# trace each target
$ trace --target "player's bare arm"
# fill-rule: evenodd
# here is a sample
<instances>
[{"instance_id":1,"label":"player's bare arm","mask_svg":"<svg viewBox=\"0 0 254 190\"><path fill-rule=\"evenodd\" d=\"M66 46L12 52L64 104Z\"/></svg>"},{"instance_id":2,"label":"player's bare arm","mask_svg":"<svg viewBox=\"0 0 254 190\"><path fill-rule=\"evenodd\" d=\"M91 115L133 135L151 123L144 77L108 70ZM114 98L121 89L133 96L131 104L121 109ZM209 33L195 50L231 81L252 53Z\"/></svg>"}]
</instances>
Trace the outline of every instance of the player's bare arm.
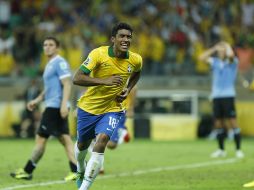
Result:
<instances>
[{"instance_id":1,"label":"player's bare arm","mask_svg":"<svg viewBox=\"0 0 254 190\"><path fill-rule=\"evenodd\" d=\"M208 63L208 60L212 55L213 54L218 50L218 44L216 45L211 48L210 48L204 52L199 56L199 60L202 61L204 61Z\"/></svg>"},{"instance_id":2,"label":"player's bare arm","mask_svg":"<svg viewBox=\"0 0 254 190\"><path fill-rule=\"evenodd\" d=\"M106 85L111 86L115 85L119 86L122 85L123 81L122 77L118 75L114 75L110 77L106 78L95 78L91 77L87 74L86 74L81 70L79 69L75 74L73 79L73 83L74 85L85 86L91 86Z\"/></svg>"},{"instance_id":3,"label":"player's bare arm","mask_svg":"<svg viewBox=\"0 0 254 190\"><path fill-rule=\"evenodd\" d=\"M66 118L68 116L69 110L67 104L68 101L70 97L71 87L71 82L70 77L66 77L66 78L61 79L61 82L63 86L63 96L60 109L60 113L62 118Z\"/></svg>"},{"instance_id":4,"label":"player's bare arm","mask_svg":"<svg viewBox=\"0 0 254 190\"><path fill-rule=\"evenodd\" d=\"M129 80L129 82L127 86L127 88L123 89L123 91L116 97L116 101L119 102L121 102L125 100L132 89L136 84L138 81L140 77L141 72L134 72L131 76Z\"/></svg>"},{"instance_id":5,"label":"player's bare arm","mask_svg":"<svg viewBox=\"0 0 254 190\"><path fill-rule=\"evenodd\" d=\"M229 43L225 42L220 43L222 44L223 47L224 45L226 57L228 57L230 59L231 63L232 63L235 56L235 54L232 48Z\"/></svg>"},{"instance_id":6,"label":"player's bare arm","mask_svg":"<svg viewBox=\"0 0 254 190\"><path fill-rule=\"evenodd\" d=\"M36 98L32 100L27 103L27 108L29 111L33 111L39 103L43 100L45 92L44 89Z\"/></svg>"}]
</instances>

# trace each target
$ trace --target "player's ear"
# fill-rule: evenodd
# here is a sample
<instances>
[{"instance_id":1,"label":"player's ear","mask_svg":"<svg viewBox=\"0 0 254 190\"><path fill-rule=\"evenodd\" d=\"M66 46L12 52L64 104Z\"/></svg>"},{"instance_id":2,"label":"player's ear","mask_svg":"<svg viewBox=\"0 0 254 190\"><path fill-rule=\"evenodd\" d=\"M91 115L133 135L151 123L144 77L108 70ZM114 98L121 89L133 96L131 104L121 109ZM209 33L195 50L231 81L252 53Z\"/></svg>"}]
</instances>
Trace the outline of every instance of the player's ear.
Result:
<instances>
[{"instance_id":1,"label":"player's ear","mask_svg":"<svg viewBox=\"0 0 254 190\"><path fill-rule=\"evenodd\" d=\"M115 41L115 37L113 35L111 38L111 42L114 43Z\"/></svg>"}]
</instances>

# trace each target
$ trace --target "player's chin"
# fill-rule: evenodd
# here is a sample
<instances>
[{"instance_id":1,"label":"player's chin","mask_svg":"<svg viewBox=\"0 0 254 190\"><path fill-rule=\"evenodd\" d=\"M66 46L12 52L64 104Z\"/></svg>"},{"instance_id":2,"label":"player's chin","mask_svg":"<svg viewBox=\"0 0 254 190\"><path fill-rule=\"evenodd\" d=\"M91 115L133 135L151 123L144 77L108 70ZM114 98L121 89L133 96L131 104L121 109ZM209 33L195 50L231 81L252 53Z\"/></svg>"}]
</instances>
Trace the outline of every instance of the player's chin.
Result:
<instances>
[{"instance_id":1,"label":"player's chin","mask_svg":"<svg viewBox=\"0 0 254 190\"><path fill-rule=\"evenodd\" d=\"M49 52L45 52L45 55L48 56L52 56L53 54Z\"/></svg>"},{"instance_id":2,"label":"player's chin","mask_svg":"<svg viewBox=\"0 0 254 190\"><path fill-rule=\"evenodd\" d=\"M123 52L127 52L129 50L129 46L127 47L121 47L120 45L120 51Z\"/></svg>"}]
</instances>

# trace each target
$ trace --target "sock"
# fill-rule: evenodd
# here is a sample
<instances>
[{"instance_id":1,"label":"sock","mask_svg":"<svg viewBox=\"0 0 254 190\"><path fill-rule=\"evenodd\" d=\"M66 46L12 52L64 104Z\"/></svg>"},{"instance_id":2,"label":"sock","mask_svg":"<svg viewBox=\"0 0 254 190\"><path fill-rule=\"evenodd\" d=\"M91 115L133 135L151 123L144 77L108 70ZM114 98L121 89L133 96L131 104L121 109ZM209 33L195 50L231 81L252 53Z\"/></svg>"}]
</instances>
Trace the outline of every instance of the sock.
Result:
<instances>
[{"instance_id":1,"label":"sock","mask_svg":"<svg viewBox=\"0 0 254 190\"><path fill-rule=\"evenodd\" d=\"M81 186L79 190L88 190L92 184L99 172L102 165L103 165L104 159L104 153L102 153L92 152L91 158L90 159L87 165L85 173L85 177Z\"/></svg>"},{"instance_id":2,"label":"sock","mask_svg":"<svg viewBox=\"0 0 254 190\"><path fill-rule=\"evenodd\" d=\"M236 145L236 149L239 150L240 150L241 146L241 139L240 128L233 128L234 138L235 143Z\"/></svg>"},{"instance_id":3,"label":"sock","mask_svg":"<svg viewBox=\"0 0 254 190\"><path fill-rule=\"evenodd\" d=\"M69 161L69 165L72 173L73 171L73 173L77 172L77 168L76 164L72 163L74 162Z\"/></svg>"},{"instance_id":4,"label":"sock","mask_svg":"<svg viewBox=\"0 0 254 190\"><path fill-rule=\"evenodd\" d=\"M76 165L77 169L76 168L77 172L84 173L85 171L86 166L85 159L85 158L87 154L87 149L85 150L80 151L77 146L77 143L75 143L74 151L75 153L75 157L77 161L77 167Z\"/></svg>"},{"instance_id":5,"label":"sock","mask_svg":"<svg viewBox=\"0 0 254 190\"><path fill-rule=\"evenodd\" d=\"M29 159L24 168L24 171L28 173L28 174L32 174L32 173L36 167L36 164L34 163L30 160Z\"/></svg>"},{"instance_id":6,"label":"sock","mask_svg":"<svg viewBox=\"0 0 254 190\"><path fill-rule=\"evenodd\" d=\"M224 144L225 134L225 130L221 128L219 129L217 129L217 139L219 147L221 150L224 150Z\"/></svg>"}]
</instances>

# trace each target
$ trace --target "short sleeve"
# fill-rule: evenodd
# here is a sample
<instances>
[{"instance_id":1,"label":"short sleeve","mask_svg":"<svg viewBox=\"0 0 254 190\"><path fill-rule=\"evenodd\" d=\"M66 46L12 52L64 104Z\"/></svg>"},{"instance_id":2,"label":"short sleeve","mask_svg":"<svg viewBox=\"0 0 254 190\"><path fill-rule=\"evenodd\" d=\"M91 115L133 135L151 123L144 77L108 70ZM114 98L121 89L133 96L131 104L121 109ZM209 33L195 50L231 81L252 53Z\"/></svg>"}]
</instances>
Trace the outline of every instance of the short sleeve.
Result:
<instances>
[{"instance_id":1,"label":"short sleeve","mask_svg":"<svg viewBox=\"0 0 254 190\"><path fill-rule=\"evenodd\" d=\"M84 73L89 74L96 66L98 62L98 52L95 48L95 50L91 51L85 61L81 64L80 68Z\"/></svg>"},{"instance_id":2,"label":"short sleeve","mask_svg":"<svg viewBox=\"0 0 254 190\"><path fill-rule=\"evenodd\" d=\"M59 79L63 79L64 78L69 77L71 76L71 72L68 64L66 61L63 60L58 62L56 71L58 76L59 76Z\"/></svg>"},{"instance_id":3,"label":"short sleeve","mask_svg":"<svg viewBox=\"0 0 254 190\"><path fill-rule=\"evenodd\" d=\"M140 56L138 56L137 63L136 68L135 66L134 72L140 72L142 70L143 60L142 62L142 57Z\"/></svg>"}]
</instances>

